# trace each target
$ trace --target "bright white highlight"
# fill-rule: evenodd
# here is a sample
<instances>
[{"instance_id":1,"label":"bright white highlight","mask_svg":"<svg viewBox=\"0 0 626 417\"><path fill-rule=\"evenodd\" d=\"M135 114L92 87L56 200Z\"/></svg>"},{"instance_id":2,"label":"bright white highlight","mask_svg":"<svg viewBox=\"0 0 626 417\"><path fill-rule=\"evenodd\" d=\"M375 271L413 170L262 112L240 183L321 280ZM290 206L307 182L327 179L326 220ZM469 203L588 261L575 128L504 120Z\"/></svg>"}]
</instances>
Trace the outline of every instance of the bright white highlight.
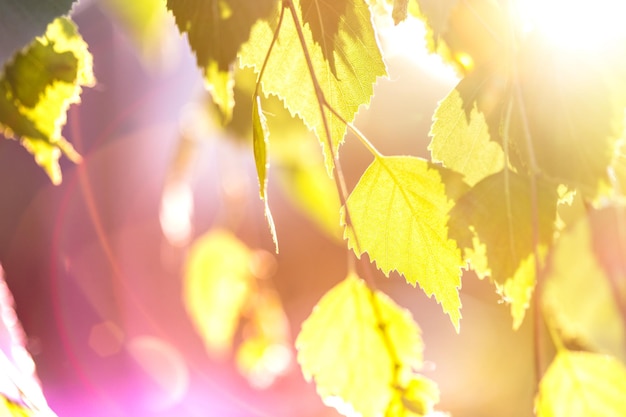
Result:
<instances>
[{"instance_id":1,"label":"bright white highlight","mask_svg":"<svg viewBox=\"0 0 626 417\"><path fill-rule=\"evenodd\" d=\"M594 50L603 48L608 43L626 39L626 26L623 21L626 13L626 3L622 0L597 0L593 2L578 0L517 0L518 10L524 32L538 31L546 40L558 48L574 50Z\"/></svg>"}]
</instances>

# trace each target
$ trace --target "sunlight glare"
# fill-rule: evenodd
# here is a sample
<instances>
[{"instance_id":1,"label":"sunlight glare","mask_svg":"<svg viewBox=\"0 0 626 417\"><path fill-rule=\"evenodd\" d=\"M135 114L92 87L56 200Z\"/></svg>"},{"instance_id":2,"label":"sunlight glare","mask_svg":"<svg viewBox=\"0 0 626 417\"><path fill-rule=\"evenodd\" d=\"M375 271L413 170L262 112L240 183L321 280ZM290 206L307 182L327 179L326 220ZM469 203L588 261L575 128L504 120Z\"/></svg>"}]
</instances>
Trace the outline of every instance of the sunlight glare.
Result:
<instances>
[{"instance_id":1,"label":"sunlight glare","mask_svg":"<svg viewBox=\"0 0 626 417\"><path fill-rule=\"evenodd\" d=\"M626 27L623 23L623 17L626 10L626 2L619 0L599 0L592 2L577 0L518 0L518 11L524 32L538 31L541 36L558 48L580 50L593 50L602 48L608 43L612 43L626 38Z\"/></svg>"}]
</instances>

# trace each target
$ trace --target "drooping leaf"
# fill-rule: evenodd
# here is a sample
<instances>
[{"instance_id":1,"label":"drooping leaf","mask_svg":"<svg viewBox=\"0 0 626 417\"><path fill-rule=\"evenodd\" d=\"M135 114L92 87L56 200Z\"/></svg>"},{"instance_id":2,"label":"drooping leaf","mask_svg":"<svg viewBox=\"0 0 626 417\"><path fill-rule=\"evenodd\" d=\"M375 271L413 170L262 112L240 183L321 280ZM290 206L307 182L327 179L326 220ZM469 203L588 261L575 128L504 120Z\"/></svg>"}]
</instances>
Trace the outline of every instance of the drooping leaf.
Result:
<instances>
[{"instance_id":1,"label":"drooping leaf","mask_svg":"<svg viewBox=\"0 0 626 417\"><path fill-rule=\"evenodd\" d=\"M538 417L585 417L590 416L617 417L626 415L626 369L622 363L609 356L584 352L575 352L563 350L559 352L543 377L539 386L539 391L535 405L536 412Z\"/></svg>"},{"instance_id":2,"label":"drooping leaf","mask_svg":"<svg viewBox=\"0 0 626 417\"><path fill-rule=\"evenodd\" d=\"M237 328L241 312L252 290L252 276L250 270L251 252L248 247L229 232L221 230L212 230L194 242L190 250L186 264L183 294L186 309L197 331L202 338L208 351L219 355L225 353L231 348L234 334Z\"/></svg>"},{"instance_id":3,"label":"drooping leaf","mask_svg":"<svg viewBox=\"0 0 626 417\"><path fill-rule=\"evenodd\" d=\"M42 166L55 184L61 183L61 173L58 161L62 153L75 162L80 161L80 156L63 136L61 131L66 119L66 112L70 105L79 102L82 86L92 86L95 82L92 70L92 58L74 23L69 18L59 18L49 25L44 36L36 38L29 47L18 53L6 64L0 78L0 129L6 137L16 137L27 150L33 154L37 163Z\"/></svg>"},{"instance_id":4,"label":"drooping leaf","mask_svg":"<svg viewBox=\"0 0 626 417\"><path fill-rule=\"evenodd\" d=\"M623 359L626 352L626 337L623 320L617 307L607 275L593 253L591 228L587 217L583 217L575 224L561 235L553 251L550 270L546 277L542 293L542 303L544 311L551 317L565 345L603 353L610 353ZM615 229L615 222L611 225Z\"/></svg>"},{"instance_id":5,"label":"drooping leaf","mask_svg":"<svg viewBox=\"0 0 626 417\"><path fill-rule=\"evenodd\" d=\"M396 393L397 385L404 385L414 370L422 365L422 343L419 329L409 313L380 292L374 292L357 276L350 274L347 278L332 289L322 298L304 323L296 341L297 357L306 379L315 379L318 393L327 404L345 403L364 417L371 417L384 415ZM389 353L389 348L393 349L395 358ZM400 380L396 380L395 369Z\"/></svg>"},{"instance_id":6,"label":"drooping leaf","mask_svg":"<svg viewBox=\"0 0 626 417\"><path fill-rule=\"evenodd\" d=\"M461 269L464 265L457 243L448 236L447 222L453 203L446 194L446 188L439 169L426 161L412 157L377 157L362 176L347 200L347 209L342 210L343 221L346 226L344 235L348 240L348 244L359 257L367 251L369 256L386 275L394 269L402 274L411 285L419 284L428 296L434 295L458 331L459 327L461 303L458 292L461 285Z\"/></svg>"},{"instance_id":7,"label":"drooping leaf","mask_svg":"<svg viewBox=\"0 0 626 417\"><path fill-rule=\"evenodd\" d=\"M190 45L196 56L198 66L202 69L206 86L222 113L225 122L231 119L234 103L233 90L233 65L241 45L249 39L252 26L259 20L268 18L274 10L277 0L257 0L253 2L246 0L167 0L167 7L173 13L177 25L181 33L186 33Z\"/></svg>"},{"instance_id":8,"label":"drooping leaf","mask_svg":"<svg viewBox=\"0 0 626 417\"><path fill-rule=\"evenodd\" d=\"M530 179L510 171L502 171L486 178L476 184L469 192L459 199L450 214L450 236L455 239L464 250L465 257L480 276L490 276L499 288L505 300L511 304L515 329L521 324L535 281L535 245L533 228L537 229L537 251L542 257L552 240L556 215L557 192L547 183L538 182L536 192L537 224L534 224L532 189Z\"/></svg>"},{"instance_id":9,"label":"drooping leaf","mask_svg":"<svg viewBox=\"0 0 626 417\"><path fill-rule=\"evenodd\" d=\"M463 108L464 103L458 91L454 89L449 94L439 105L434 115L430 133L432 138L429 148L433 162L442 162L444 166L464 175L465 181L471 186L488 176L501 170L504 165L504 154L499 144L490 140L488 128L484 115L477 108L475 102L468 117Z\"/></svg>"},{"instance_id":10,"label":"drooping leaf","mask_svg":"<svg viewBox=\"0 0 626 417\"><path fill-rule=\"evenodd\" d=\"M29 44L36 36L40 36L45 32L48 25L57 18L68 14L75 0L51 0L43 2L39 0L3 0L0 4L0 66L3 66L6 62L15 52Z\"/></svg>"},{"instance_id":11,"label":"drooping leaf","mask_svg":"<svg viewBox=\"0 0 626 417\"><path fill-rule=\"evenodd\" d=\"M273 241L275 245L275 249L278 254L278 241L274 223L269 206L267 194L267 172L269 168L269 161L267 153L269 131L268 130L265 116L262 111L260 100L262 99L258 96L253 100L252 113L252 121L253 147L256 167L259 181L260 191L260 196L265 205L265 215L268 222Z\"/></svg>"},{"instance_id":12,"label":"drooping leaf","mask_svg":"<svg viewBox=\"0 0 626 417\"><path fill-rule=\"evenodd\" d=\"M338 3L345 6L342 11L331 6L323 6L328 14L323 16L311 11L310 21L314 20L316 14L323 20L318 27L320 31L337 23L336 35L325 34L321 40L325 49L315 39L308 24L304 24L300 11L300 1L293 2L313 68L315 78L327 102L345 121L352 122L360 106L369 104L377 77L386 75L386 69L379 50L371 20L369 7L364 0L350 0ZM333 166L333 153L337 152L346 132L346 125L327 109L322 113L312 79L291 13L287 10L282 21L278 38L271 51L261 83L265 95L277 95L291 114L299 116L310 130L314 131L323 147L327 168L330 174ZM249 42L242 47L239 54L241 66L252 67L259 73L269 51L278 22L260 21L253 27ZM332 51L335 70L331 68L326 56ZM328 149L326 127L328 128L333 149ZM309 8L326 2L316 1Z\"/></svg>"}]
</instances>

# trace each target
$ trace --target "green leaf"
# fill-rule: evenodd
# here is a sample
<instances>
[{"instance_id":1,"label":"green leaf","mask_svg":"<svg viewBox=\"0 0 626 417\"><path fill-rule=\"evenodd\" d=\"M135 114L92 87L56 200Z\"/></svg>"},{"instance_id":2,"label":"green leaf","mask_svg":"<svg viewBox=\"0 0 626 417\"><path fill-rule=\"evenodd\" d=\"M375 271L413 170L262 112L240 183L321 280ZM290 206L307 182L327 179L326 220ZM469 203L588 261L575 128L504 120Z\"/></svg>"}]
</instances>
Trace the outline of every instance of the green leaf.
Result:
<instances>
[{"instance_id":1,"label":"green leaf","mask_svg":"<svg viewBox=\"0 0 626 417\"><path fill-rule=\"evenodd\" d=\"M626 414L626 370L623 364L611 357L602 355L585 352L560 351L541 380L535 406L537 417L586 417L590 416L619 417Z\"/></svg>"},{"instance_id":2,"label":"green leaf","mask_svg":"<svg viewBox=\"0 0 626 417\"><path fill-rule=\"evenodd\" d=\"M30 43L36 36L40 36L45 32L48 25L56 18L68 14L75 0L50 0L42 2L41 0L4 0L0 2L0 66L4 65L9 58L17 51Z\"/></svg>"},{"instance_id":3,"label":"green leaf","mask_svg":"<svg viewBox=\"0 0 626 417\"><path fill-rule=\"evenodd\" d=\"M261 109L260 97L257 95L253 101L252 113L253 149L259 182L261 199L265 202L265 215L269 225L271 234L275 245L275 249L278 254L278 242L274 223L269 206L267 195L267 172L269 168L269 160L267 156L268 139L269 133L267 127L266 119Z\"/></svg>"},{"instance_id":4,"label":"green leaf","mask_svg":"<svg viewBox=\"0 0 626 417\"><path fill-rule=\"evenodd\" d=\"M561 235L553 251L549 270L546 276L542 294L542 305L545 312L552 320L559 332L563 343L567 346L617 355L624 359L626 348L626 337L623 320L621 316L607 275L594 255L591 226L586 215ZM615 228L616 222L611 222L611 228ZM604 245L606 250L612 247L613 241L610 246Z\"/></svg>"},{"instance_id":5,"label":"green leaf","mask_svg":"<svg viewBox=\"0 0 626 417\"><path fill-rule=\"evenodd\" d=\"M465 257L480 276L490 276L496 283L505 300L511 304L515 329L521 325L535 282L535 268L533 227L537 226L538 250L541 256L545 255L545 250L552 242L556 213L557 193L549 184L537 182L537 225L533 224L532 202L530 178L522 176L511 171L502 171L486 178L476 184L469 192L459 199L450 214L450 234L464 250Z\"/></svg>"},{"instance_id":6,"label":"green leaf","mask_svg":"<svg viewBox=\"0 0 626 417\"><path fill-rule=\"evenodd\" d=\"M258 20L268 18L277 4L277 0L257 0L252 2L248 0L167 0L167 8L172 11L177 25L181 33L186 33L192 50L196 54L197 64L203 71L206 86L222 113L224 122L229 122L234 104L233 87L233 65L241 45L249 39L251 28Z\"/></svg>"},{"instance_id":7,"label":"green leaf","mask_svg":"<svg viewBox=\"0 0 626 417\"><path fill-rule=\"evenodd\" d=\"M306 379L315 379L318 393L327 404L347 404L364 417L383 416L396 392L395 386L401 383L393 376L396 368L400 377L407 377L422 364L422 342L419 329L409 312L399 307L384 294L370 290L362 280L351 273L347 278L332 289L322 298L304 323L296 341L297 357ZM390 355L389 344L394 351L395 358Z\"/></svg>"},{"instance_id":8,"label":"green leaf","mask_svg":"<svg viewBox=\"0 0 626 417\"><path fill-rule=\"evenodd\" d=\"M369 7L364 0L347 0L338 4L345 5L344 11L320 4L329 2L316 1L310 5L326 10L328 14L317 16L322 19L318 30L337 24L336 34L325 34L322 38L325 46L323 50L311 31L310 24L303 24L303 18L300 14L300 1L294 3L316 78L327 102L345 121L352 122L360 106L369 104L377 77L386 75L386 69L379 50L371 20ZM280 30L278 38L271 51L261 83L265 95L277 95L291 114L299 116L310 130L314 131L323 147L327 169L331 174L333 165L333 153L337 152L346 132L346 125L327 109L321 112L319 102L294 21L287 10L280 27L276 28L277 22L260 21L253 27L249 42L242 47L239 54L241 66L252 67L259 74L265 61L276 30ZM327 137L324 120L329 128L332 151L327 146ZM310 15L308 21L313 21L316 15ZM333 58L329 61L326 56L331 53ZM329 62L334 62L334 69Z\"/></svg>"},{"instance_id":9,"label":"green leaf","mask_svg":"<svg viewBox=\"0 0 626 417\"><path fill-rule=\"evenodd\" d=\"M464 109L464 104L459 92L455 88L439 105L434 115L430 133L432 138L429 148L433 162L442 162L444 166L464 175L465 182L472 186L484 178L501 170L504 165L504 153L498 143L490 140L488 128L484 115L477 108L475 102L468 117Z\"/></svg>"},{"instance_id":10,"label":"green leaf","mask_svg":"<svg viewBox=\"0 0 626 417\"><path fill-rule=\"evenodd\" d=\"M367 251L369 256L386 275L394 269L403 275L411 285L419 284L428 296L434 295L458 331L459 327L461 303L458 292L461 285L461 269L464 265L457 243L448 237L448 215L453 203L447 195L440 170L424 160L412 157L377 157L363 175L347 200L347 209L342 210L343 221L346 226L344 235L348 240L348 244L359 257Z\"/></svg>"},{"instance_id":11,"label":"green leaf","mask_svg":"<svg viewBox=\"0 0 626 417\"><path fill-rule=\"evenodd\" d=\"M54 184L60 183L62 178L58 160L62 153L75 162L79 161L80 157L70 144L63 138L61 130L66 120L66 112L70 105L79 102L82 86L91 86L95 84L92 68L92 58L74 23L67 18L59 18L49 25L45 35L34 40L31 45L19 53L5 66L0 78L0 129L6 137L16 137L27 150L33 154L37 163L44 168Z\"/></svg>"},{"instance_id":12,"label":"green leaf","mask_svg":"<svg viewBox=\"0 0 626 417\"><path fill-rule=\"evenodd\" d=\"M252 280L250 265L252 257L250 249L229 232L221 230L212 230L194 242L189 252L186 263L183 293L184 301L187 311L195 327L209 352L216 354L223 354L231 348L235 331L239 322L240 315L251 292Z\"/></svg>"}]
</instances>

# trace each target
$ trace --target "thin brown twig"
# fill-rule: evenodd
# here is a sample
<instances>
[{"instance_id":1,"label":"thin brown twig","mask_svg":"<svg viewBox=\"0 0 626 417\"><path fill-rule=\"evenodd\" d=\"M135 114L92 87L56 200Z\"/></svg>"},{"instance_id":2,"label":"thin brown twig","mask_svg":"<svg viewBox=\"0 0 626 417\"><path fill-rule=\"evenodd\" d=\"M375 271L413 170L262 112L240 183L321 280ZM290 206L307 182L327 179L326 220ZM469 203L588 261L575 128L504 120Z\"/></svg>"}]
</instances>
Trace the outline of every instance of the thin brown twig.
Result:
<instances>
[{"instance_id":1,"label":"thin brown twig","mask_svg":"<svg viewBox=\"0 0 626 417\"><path fill-rule=\"evenodd\" d=\"M296 30L313 84L321 115L326 137L326 143L333 158L335 168L333 176L337 186L341 203L344 209L344 213L346 226L352 228L354 239L356 252L360 252L360 247L357 235L352 223L347 202L347 197L348 193L338 153L334 151L331 138L330 130L325 110L326 106L336 116L355 132L360 139L365 138L355 127L348 123L329 105L321 88L314 70L313 64L309 53L295 7L291 0L283 0L283 8L289 9L295 24ZM387 324L383 319L376 297L376 287L373 278L368 276L368 285L371 296L370 298L373 312L376 319L378 328L391 360L393 363L393 381L397 382L401 365L400 365L395 347L387 331ZM371 150L374 150L374 155L381 155L370 142L365 139L366 147ZM354 260L354 256L349 256L349 270L355 271Z\"/></svg>"}]
</instances>

